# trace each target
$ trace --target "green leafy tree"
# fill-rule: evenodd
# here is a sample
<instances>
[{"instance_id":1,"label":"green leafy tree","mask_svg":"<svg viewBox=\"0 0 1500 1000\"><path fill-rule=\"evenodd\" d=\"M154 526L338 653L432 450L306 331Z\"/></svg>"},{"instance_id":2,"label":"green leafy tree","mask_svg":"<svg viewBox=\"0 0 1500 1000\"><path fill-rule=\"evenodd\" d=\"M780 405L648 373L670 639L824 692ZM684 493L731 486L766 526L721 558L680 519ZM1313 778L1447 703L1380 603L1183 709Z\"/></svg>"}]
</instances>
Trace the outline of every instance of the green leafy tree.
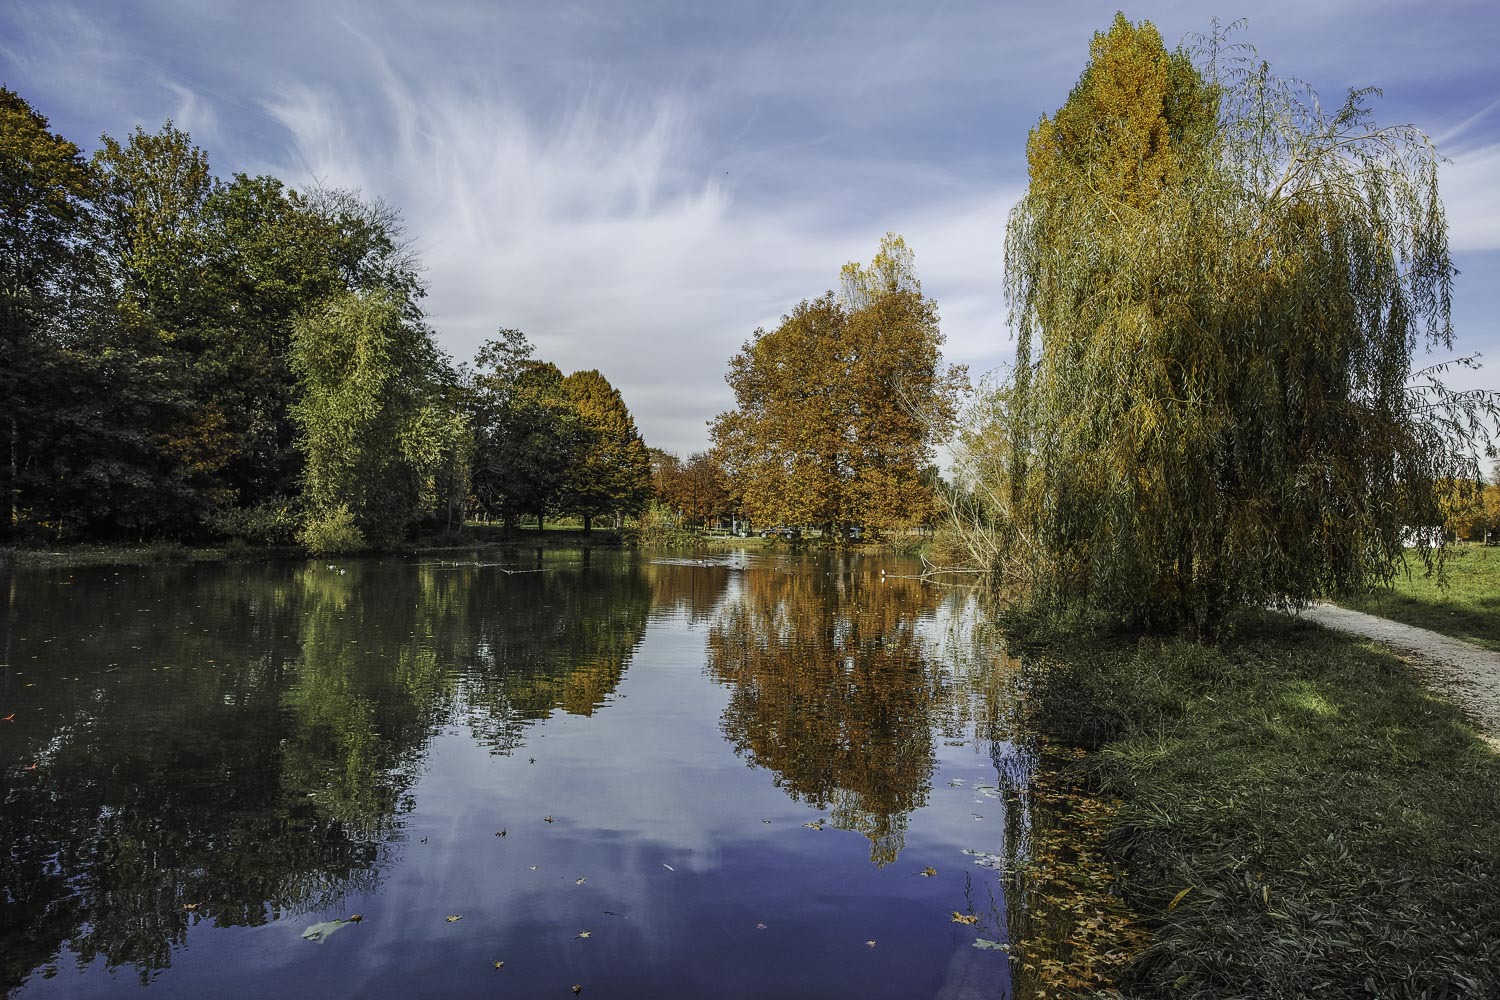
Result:
<instances>
[{"instance_id":1,"label":"green leafy tree","mask_svg":"<svg viewBox=\"0 0 1500 1000\"><path fill-rule=\"evenodd\" d=\"M922 521L933 496L921 476L954 415L957 398L967 381L964 369L943 365L936 303L922 295L910 251L900 237L888 233L871 265L849 264L842 271L842 293L800 303L774 332L759 330L732 361L727 379L736 394L737 409L719 416L711 427L716 455L726 470L745 515L760 523L816 524L837 535L852 523L887 531Z\"/></svg>"},{"instance_id":2,"label":"green leafy tree","mask_svg":"<svg viewBox=\"0 0 1500 1000\"><path fill-rule=\"evenodd\" d=\"M534 349L520 330L502 328L497 339L485 343L476 355L470 393L475 442L472 463L472 487L475 506L486 517L499 516L509 532L521 515L532 514L541 520L555 503L566 480L569 462L577 451L582 433L578 417L563 389L563 375L553 364L533 359Z\"/></svg>"},{"instance_id":3,"label":"green leafy tree","mask_svg":"<svg viewBox=\"0 0 1500 1000\"><path fill-rule=\"evenodd\" d=\"M585 532L591 530L592 519L603 514L638 514L651 494L651 469L649 453L620 394L597 370L575 372L562 380L562 387L582 431L580 445L568 467L558 504L561 511L582 517Z\"/></svg>"},{"instance_id":4,"label":"green leafy tree","mask_svg":"<svg viewBox=\"0 0 1500 1000\"><path fill-rule=\"evenodd\" d=\"M76 144L48 131L48 121L15 92L0 87L0 242L5 250L0 255L0 396L5 400L0 432L4 437L5 534L14 534L31 518L39 497L24 487L23 476L35 476L51 448L50 407L56 396L59 355L70 321L78 316L77 301L86 289L96 259L92 210L94 179Z\"/></svg>"},{"instance_id":5,"label":"green leafy tree","mask_svg":"<svg viewBox=\"0 0 1500 1000\"><path fill-rule=\"evenodd\" d=\"M421 292L414 260L403 244L399 219L382 204L362 201L348 192L317 190L307 195L286 188L275 177L239 175L215 185L204 201L197 241L204 268L195 285L194 324L201 347L193 361L193 391L198 400L210 402L224 415L226 435L222 479L239 509L279 504L295 494L301 473L301 455L293 445L295 429L290 415L298 387L288 361L294 317L346 291L395 290L406 315L416 318L415 303Z\"/></svg>"},{"instance_id":6,"label":"green leafy tree","mask_svg":"<svg viewBox=\"0 0 1500 1000\"><path fill-rule=\"evenodd\" d=\"M452 419L441 411L432 378L441 361L427 329L404 319L398 294L380 291L362 294L348 293L302 318L294 328L291 363L300 380L301 396L292 409L305 462L305 490L312 541L320 524L349 517L364 539L378 546L396 540L431 509L435 499L433 484L451 438Z\"/></svg>"},{"instance_id":7,"label":"green leafy tree","mask_svg":"<svg viewBox=\"0 0 1500 1000\"><path fill-rule=\"evenodd\" d=\"M1361 90L1330 115L1307 93L1276 80L1262 63L1236 62L1219 33L1203 42L1199 69L1184 51L1167 52L1154 26L1119 18L1091 45L1091 60L1063 108L1033 129L1027 148L1032 183L1007 227L1006 280L1019 342L1014 376L993 399L999 426L982 431L981 464L1002 481L979 482L1000 522L1000 543L1038 601L1094 607L1136 625L1213 629L1236 603L1277 601L1291 604L1389 579L1402 553L1403 526L1440 522L1438 483L1473 476L1473 436L1495 411L1493 394L1454 394L1411 366L1414 345L1451 347L1451 264L1433 146L1415 127L1376 127Z\"/></svg>"}]
</instances>

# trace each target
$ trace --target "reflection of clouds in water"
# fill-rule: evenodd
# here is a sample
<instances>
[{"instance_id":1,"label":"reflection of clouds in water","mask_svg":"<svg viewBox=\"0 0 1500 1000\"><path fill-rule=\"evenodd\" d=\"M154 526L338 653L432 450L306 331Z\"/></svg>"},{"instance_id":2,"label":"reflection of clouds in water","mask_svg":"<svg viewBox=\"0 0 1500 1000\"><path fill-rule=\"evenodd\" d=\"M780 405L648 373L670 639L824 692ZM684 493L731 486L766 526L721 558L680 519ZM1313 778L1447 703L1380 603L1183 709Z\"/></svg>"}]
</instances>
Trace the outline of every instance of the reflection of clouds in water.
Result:
<instances>
[{"instance_id":1,"label":"reflection of clouds in water","mask_svg":"<svg viewBox=\"0 0 1500 1000\"><path fill-rule=\"evenodd\" d=\"M329 953L299 939L306 925L359 909L368 919L330 942L328 949L359 947L375 969L406 976L395 964L426 943L439 956L456 940L443 915L467 912L465 934L487 913L521 935L573 924L581 900L628 915L641 959L664 958L705 929L692 923L719 905L711 894L733 884L739 896L782 901L807 879L828 878L824 892L845 899L851 866L876 877L865 856L886 864L904 849L913 812L931 799L935 725L948 726L964 685L939 653L949 597L910 580L879 580L856 559L774 556L725 565L661 565L597 553L591 558L545 556L541 573L502 573L471 561L289 567L209 568L156 577L159 594L103 590L97 608L36 604L21 634L58 635L66 620L110 638L75 664L98 693L87 705L59 699L44 722L50 752L41 782L55 806L44 816L15 799L0 837L27 839L30 849L0 853L4 880L55 904L27 949L6 949L6 982L17 982L64 946L140 970L256 960L218 952L216 925L257 924L297 915L261 940L286 940L296 962ZM144 874L86 846L98 832L155 866ZM47 890L26 858L67 857L72 881ZM102 674L119 637L144 648L118 672ZM804 831L811 804L833 812L827 832ZM119 785L96 781L98 761L113 760ZM197 920L192 952L174 952ZM146 623L129 612L158 608Z\"/></svg>"}]
</instances>

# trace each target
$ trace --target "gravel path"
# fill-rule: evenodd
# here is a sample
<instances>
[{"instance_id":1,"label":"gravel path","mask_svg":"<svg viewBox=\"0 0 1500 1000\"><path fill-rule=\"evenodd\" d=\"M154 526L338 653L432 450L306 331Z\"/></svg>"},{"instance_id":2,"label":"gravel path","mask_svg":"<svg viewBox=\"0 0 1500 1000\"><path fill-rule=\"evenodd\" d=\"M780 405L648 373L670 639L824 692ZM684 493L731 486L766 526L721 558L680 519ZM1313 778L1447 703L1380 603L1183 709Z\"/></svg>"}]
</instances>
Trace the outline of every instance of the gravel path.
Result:
<instances>
[{"instance_id":1,"label":"gravel path","mask_svg":"<svg viewBox=\"0 0 1500 1000\"><path fill-rule=\"evenodd\" d=\"M1500 654L1432 631L1328 604L1318 604L1302 612L1302 617L1339 630L1367 637L1413 655L1405 658L1414 665L1433 688L1469 711L1486 741L1500 751Z\"/></svg>"}]
</instances>

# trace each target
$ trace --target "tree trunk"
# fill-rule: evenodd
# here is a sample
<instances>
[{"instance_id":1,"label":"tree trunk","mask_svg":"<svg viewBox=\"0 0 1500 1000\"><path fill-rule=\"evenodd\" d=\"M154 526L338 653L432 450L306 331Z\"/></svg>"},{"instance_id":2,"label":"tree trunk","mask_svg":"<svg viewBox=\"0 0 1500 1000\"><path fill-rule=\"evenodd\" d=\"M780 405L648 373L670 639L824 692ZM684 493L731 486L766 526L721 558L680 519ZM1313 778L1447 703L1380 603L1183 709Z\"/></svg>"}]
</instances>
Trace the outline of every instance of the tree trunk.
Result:
<instances>
[{"instance_id":1,"label":"tree trunk","mask_svg":"<svg viewBox=\"0 0 1500 1000\"><path fill-rule=\"evenodd\" d=\"M19 532L19 520L18 499L19 493L17 453L18 425L16 417L12 414L9 421L10 440L9 445L9 533L13 536Z\"/></svg>"},{"instance_id":2,"label":"tree trunk","mask_svg":"<svg viewBox=\"0 0 1500 1000\"><path fill-rule=\"evenodd\" d=\"M591 515L586 512L583 516L583 530L586 535L591 532Z\"/></svg>"}]
</instances>

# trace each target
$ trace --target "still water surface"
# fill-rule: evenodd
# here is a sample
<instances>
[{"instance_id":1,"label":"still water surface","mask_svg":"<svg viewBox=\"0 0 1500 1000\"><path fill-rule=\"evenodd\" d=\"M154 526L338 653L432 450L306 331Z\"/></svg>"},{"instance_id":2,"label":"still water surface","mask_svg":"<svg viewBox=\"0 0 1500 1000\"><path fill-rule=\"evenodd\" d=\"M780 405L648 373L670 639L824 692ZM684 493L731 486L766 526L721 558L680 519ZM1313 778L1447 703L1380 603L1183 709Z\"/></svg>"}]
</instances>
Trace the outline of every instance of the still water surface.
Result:
<instances>
[{"instance_id":1,"label":"still water surface","mask_svg":"<svg viewBox=\"0 0 1500 1000\"><path fill-rule=\"evenodd\" d=\"M971 597L904 577L916 567L894 559L728 554L703 560L593 551L518 555L502 561L411 559L31 571L0 575L0 717L4 796L0 824L0 983L16 997L567 997L576 983L585 997L996 998L1011 995L1006 954L973 945L1008 940L1001 862L1022 846L1025 756L1008 737L1007 662L975 640ZM361 918L312 941L307 929L358 914Z\"/></svg>"}]
</instances>

